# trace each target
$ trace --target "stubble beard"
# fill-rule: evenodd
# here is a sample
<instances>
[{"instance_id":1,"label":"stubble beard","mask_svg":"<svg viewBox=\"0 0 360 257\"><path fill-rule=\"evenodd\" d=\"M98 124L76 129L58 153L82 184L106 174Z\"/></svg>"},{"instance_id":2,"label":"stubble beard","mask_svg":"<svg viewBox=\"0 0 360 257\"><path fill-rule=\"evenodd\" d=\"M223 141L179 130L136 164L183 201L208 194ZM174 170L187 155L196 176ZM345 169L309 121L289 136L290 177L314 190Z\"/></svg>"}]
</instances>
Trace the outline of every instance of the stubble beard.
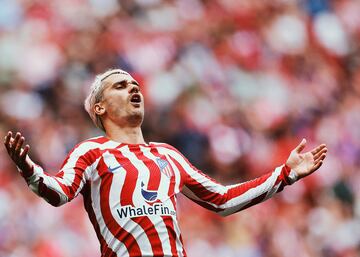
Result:
<instances>
[{"instance_id":1,"label":"stubble beard","mask_svg":"<svg viewBox=\"0 0 360 257\"><path fill-rule=\"evenodd\" d=\"M127 116L127 123L128 123L130 127L137 127L141 126L142 123L144 118L144 113L140 111L137 111L132 113Z\"/></svg>"}]
</instances>

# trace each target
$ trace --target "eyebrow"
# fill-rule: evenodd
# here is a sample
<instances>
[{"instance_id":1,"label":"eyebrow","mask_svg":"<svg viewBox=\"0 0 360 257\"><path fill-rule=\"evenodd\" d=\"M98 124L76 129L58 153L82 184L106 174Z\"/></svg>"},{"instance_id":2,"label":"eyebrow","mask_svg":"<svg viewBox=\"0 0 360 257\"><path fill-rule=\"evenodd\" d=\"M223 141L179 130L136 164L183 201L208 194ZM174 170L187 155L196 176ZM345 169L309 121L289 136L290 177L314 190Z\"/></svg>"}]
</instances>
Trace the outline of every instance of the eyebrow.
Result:
<instances>
[{"instance_id":1,"label":"eyebrow","mask_svg":"<svg viewBox=\"0 0 360 257\"><path fill-rule=\"evenodd\" d=\"M138 86L139 88L140 86L138 82L134 80L130 80L130 81L126 79L122 79L124 80L118 81L112 84L112 87L116 85L120 84L124 82L129 82L130 84L134 84Z\"/></svg>"}]
</instances>

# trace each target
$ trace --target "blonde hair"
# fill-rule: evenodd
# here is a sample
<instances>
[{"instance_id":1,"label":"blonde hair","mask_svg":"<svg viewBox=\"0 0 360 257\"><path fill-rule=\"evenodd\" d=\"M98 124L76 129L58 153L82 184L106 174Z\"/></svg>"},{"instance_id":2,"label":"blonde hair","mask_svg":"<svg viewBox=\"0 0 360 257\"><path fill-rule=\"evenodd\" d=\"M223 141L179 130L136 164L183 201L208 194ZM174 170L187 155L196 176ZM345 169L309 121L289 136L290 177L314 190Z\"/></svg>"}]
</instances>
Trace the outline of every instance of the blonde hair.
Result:
<instances>
[{"instance_id":1,"label":"blonde hair","mask_svg":"<svg viewBox=\"0 0 360 257\"><path fill-rule=\"evenodd\" d=\"M105 79L114 74L124 74L128 75L130 74L125 71L120 69L109 69L103 73L96 75L94 80L91 86L89 95L85 98L84 105L85 109L88 113L95 125L102 130L105 131L105 129L102 122L101 117L95 113L94 107L96 103L98 103L103 100L103 92L105 88L106 84L106 83Z\"/></svg>"}]
</instances>

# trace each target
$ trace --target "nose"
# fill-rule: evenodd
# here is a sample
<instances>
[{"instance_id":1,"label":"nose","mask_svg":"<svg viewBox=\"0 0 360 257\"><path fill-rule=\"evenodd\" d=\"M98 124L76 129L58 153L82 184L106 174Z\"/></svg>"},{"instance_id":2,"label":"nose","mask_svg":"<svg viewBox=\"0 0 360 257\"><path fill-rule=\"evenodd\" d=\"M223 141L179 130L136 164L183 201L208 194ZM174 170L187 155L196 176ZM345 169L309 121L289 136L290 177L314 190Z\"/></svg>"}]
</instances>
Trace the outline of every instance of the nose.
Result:
<instances>
[{"instance_id":1,"label":"nose","mask_svg":"<svg viewBox=\"0 0 360 257\"><path fill-rule=\"evenodd\" d=\"M139 86L135 84L131 84L130 88L129 93L138 93L140 90Z\"/></svg>"}]
</instances>

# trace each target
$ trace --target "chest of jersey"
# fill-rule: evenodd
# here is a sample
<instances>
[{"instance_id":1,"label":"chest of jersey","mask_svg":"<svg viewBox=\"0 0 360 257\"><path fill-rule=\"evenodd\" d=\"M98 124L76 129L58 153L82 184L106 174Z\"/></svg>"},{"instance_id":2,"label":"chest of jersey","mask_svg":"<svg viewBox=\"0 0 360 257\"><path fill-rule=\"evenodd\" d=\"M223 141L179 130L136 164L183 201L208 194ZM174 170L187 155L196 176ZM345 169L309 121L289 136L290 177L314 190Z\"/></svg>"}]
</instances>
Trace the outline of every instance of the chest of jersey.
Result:
<instances>
[{"instance_id":1,"label":"chest of jersey","mask_svg":"<svg viewBox=\"0 0 360 257\"><path fill-rule=\"evenodd\" d=\"M109 194L113 197L118 197L119 206L134 206L153 205L159 203L164 203L174 197L178 190L176 187L176 173L169 157L158 152L156 148L139 146L133 147L126 146L118 149L110 149L103 151L97 167L99 176L102 182L110 186L110 190Z\"/></svg>"}]
</instances>

